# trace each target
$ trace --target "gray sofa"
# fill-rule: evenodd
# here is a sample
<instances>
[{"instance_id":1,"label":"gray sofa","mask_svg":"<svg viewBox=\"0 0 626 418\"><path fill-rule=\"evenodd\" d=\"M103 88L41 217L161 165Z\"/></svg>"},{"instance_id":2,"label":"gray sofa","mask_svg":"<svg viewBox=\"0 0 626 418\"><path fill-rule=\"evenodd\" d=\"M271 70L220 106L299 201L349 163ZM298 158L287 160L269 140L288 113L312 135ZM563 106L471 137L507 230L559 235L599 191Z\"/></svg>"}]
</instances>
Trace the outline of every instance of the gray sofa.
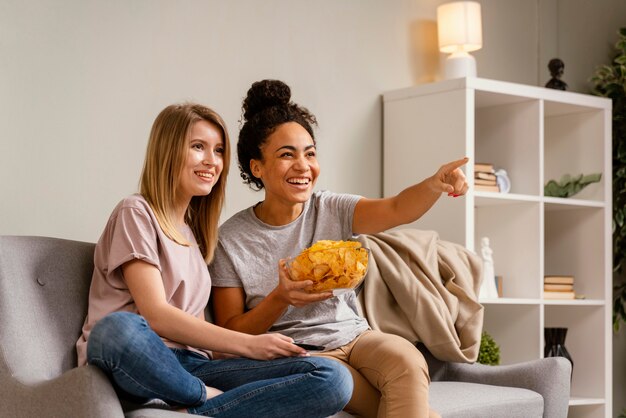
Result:
<instances>
[{"instance_id":1,"label":"gray sofa","mask_svg":"<svg viewBox=\"0 0 626 418\"><path fill-rule=\"evenodd\" d=\"M105 375L94 366L76 367L75 343L80 333L87 306L87 298L92 269L94 244L46 237L0 236L0 417L100 417L104 418L127 417L183 417L188 415L165 410L160 404L137 407L122 405ZM428 358L432 382L430 390L431 404L444 418L535 417L566 418L568 407L571 366L564 358L551 358L507 366L486 366L478 364L443 363L433 358L424 348L420 347Z\"/></svg>"}]
</instances>

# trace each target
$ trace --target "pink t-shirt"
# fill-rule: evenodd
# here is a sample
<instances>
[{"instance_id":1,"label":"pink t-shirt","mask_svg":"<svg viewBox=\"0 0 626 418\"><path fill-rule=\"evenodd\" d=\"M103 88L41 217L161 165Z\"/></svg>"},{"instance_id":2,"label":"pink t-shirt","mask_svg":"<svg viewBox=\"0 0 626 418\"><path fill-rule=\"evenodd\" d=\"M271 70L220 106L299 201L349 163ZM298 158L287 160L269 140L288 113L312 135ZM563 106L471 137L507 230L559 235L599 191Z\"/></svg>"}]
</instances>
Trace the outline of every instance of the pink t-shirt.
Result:
<instances>
[{"instance_id":1,"label":"pink t-shirt","mask_svg":"<svg viewBox=\"0 0 626 418\"><path fill-rule=\"evenodd\" d=\"M108 314L119 311L139 313L123 277L121 265L134 259L140 259L155 266L161 271L167 303L199 318L204 318L204 310L208 302L211 286L211 281L207 266L190 228L186 225L181 232L192 245L187 247L176 243L166 236L160 227L150 206L141 195L135 194L121 201L113 211L96 246L94 257L94 270L90 289L88 312L82 331L82 335L77 342L78 366L86 364L87 344L90 332L97 321ZM161 338L168 347L185 348L206 355L211 353L189 347Z\"/></svg>"}]
</instances>

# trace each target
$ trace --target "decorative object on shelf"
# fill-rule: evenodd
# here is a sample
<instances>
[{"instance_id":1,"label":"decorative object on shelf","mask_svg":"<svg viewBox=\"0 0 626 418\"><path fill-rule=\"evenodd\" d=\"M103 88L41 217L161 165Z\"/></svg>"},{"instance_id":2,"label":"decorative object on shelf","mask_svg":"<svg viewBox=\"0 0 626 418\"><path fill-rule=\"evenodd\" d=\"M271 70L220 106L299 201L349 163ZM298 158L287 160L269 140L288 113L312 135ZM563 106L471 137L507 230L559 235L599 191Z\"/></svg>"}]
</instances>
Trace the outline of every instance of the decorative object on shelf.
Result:
<instances>
[{"instance_id":1,"label":"decorative object on shelf","mask_svg":"<svg viewBox=\"0 0 626 418\"><path fill-rule=\"evenodd\" d=\"M474 191L500 192L500 188L497 182L497 176L496 171L493 164L489 163L474 163Z\"/></svg>"},{"instance_id":2,"label":"decorative object on shelf","mask_svg":"<svg viewBox=\"0 0 626 418\"><path fill-rule=\"evenodd\" d=\"M601 181L601 173L592 173L594 174L585 175L581 174L573 177L568 174L563 175L559 181L549 180L544 187L544 195L554 197L564 197L562 198L570 197L578 193L589 184L595 183Z\"/></svg>"},{"instance_id":3,"label":"decorative object on shelf","mask_svg":"<svg viewBox=\"0 0 626 418\"><path fill-rule=\"evenodd\" d=\"M495 171L496 179L497 184L501 193L509 193L511 188L511 183L507 173L505 169L499 169Z\"/></svg>"},{"instance_id":4,"label":"decorative object on shelf","mask_svg":"<svg viewBox=\"0 0 626 418\"><path fill-rule=\"evenodd\" d=\"M479 299L491 299L498 298L498 292L496 286L495 271L493 259L493 251L490 247L489 238L484 236L481 240L481 255L483 262L483 267L482 280L479 292Z\"/></svg>"},{"instance_id":5,"label":"decorative object on shelf","mask_svg":"<svg viewBox=\"0 0 626 418\"><path fill-rule=\"evenodd\" d=\"M495 278L497 291L498 293L498 297L503 297L503 277L501 276L496 276Z\"/></svg>"},{"instance_id":6,"label":"decorative object on shelf","mask_svg":"<svg viewBox=\"0 0 626 418\"><path fill-rule=\"evenodd\" d=\"M572 374L573 372L574 363L565 345L565 341L568 329L563 327L545 327L544 332L545 345L544 352L544 357L556 357L558 356L567 358L572 363Z\"/></svg>"},{"instance_id":7,"label":"decorative object on shelf","mask_svg":"<svg viewBox=\"0 0 626 418\"><path fill-rule=\"evenodd\" d=\"M489 365L500 365L500 349L498 345L495 341L492 336L485 331L483 331L481 337L479 352L477 362L482 364Z\"/></svg>"},{"instance_id":8,"label":"decorative object on shelf","mask_svg":"<svg viewBox=\"0 0 626 418\"><path fill-rule=\"evenodd\" d=\"M568 275L546 275L544 278L543 295L544 299L575 299L576 295L574 291L574 276Z\"/></svg>"},{"instance_id":9,"label":"decorative object on shelf","mask_svg":"<svg viewBox=\"0 0 626 418\"><path fill-rule=\"evenodd\" d=\"M437 9L438 37L439 48L441 52L450 53L445 62L444 79L450 79L476 76L476 59L468 53L482 48L482 32L481 9L480 3L473 1L458 1L440 5Z\"/></svg>"},{"instance_id":10,"label":"decorative object on shelf","mask_svg":"<svg viewBox=\"0 0 626 418\"><path fill-rule=\"evenodd\" d=\"M568 84L561 80L564 70L564 64L562 60L558 58L554 58L549 61L548 66L550 73L552 78L546 83L545 87L553 89L562 90L567 90Z\"/></svg>"},{"instance_id":11,"label":"decorative object on shelf","mask_svg":"<svg viewBox=\"0 0 626 418\"><path fill-rule=\"evenodd\" d=\"M613 197L613 256L613 268L618 274L614 275L613 327L615 331L619 331L620 322L626 323L626 275L622 273L626 264L626 205L626 153L623 149L626 145L626 72L623 68L626 64L626 28L621 28L618 33L618 40L615 45L616 55L610 65L604 65L597 68L591 80L593 94L612 99L612 133L613 137L612 146L613 163L612 167Z\"/></svg>"}]
</instances>

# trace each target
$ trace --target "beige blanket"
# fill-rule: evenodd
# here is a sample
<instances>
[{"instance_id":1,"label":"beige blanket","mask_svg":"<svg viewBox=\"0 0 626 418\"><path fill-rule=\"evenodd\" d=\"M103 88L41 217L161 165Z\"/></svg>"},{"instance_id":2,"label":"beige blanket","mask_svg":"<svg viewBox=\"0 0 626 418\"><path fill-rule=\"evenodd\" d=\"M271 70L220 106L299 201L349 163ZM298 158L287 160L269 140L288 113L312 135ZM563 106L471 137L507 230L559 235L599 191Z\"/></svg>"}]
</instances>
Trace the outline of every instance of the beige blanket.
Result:
<instances>
[{"instance_id":1,"label":"beige blanket","mask_svg":"<svg viewBox=\"0 0 626 418\"><path fill-rule=\"evenodd\" d=\"M482 268L481 258L459 245L441 240L435 232L412 229L401 229L378 234L361 236L360 240L371 250L369 268L363 290L359 295L360 307L373 329L401 336L412 342L422 342L435 357L445 361L474 362L478 355L483 322L483 307L477 302Z\"/></svg>"}]
</instances>

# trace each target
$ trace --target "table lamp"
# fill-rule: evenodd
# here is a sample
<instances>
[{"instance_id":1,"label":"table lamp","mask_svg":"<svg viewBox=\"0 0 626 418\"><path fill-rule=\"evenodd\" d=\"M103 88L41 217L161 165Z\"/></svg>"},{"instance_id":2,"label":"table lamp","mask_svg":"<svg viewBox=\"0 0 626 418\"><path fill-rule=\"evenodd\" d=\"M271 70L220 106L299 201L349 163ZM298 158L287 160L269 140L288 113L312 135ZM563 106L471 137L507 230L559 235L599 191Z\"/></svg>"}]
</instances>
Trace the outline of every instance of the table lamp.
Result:
<instances>
[{"instance_id":1,"label":"table lamp","mask_svg":"<svg viewBox=\"0 0 626 418\"><path fill-rule=\"evenodd\" d=\"M482 46L482 37L481 8L480 3L473 1L459 1L440 5L437 9L438 37L439 48L441 52L451 54L445 59L444 78L449 79L476 76L476 60L469 52L479 50Z\"/></svg>"}]
</instances>

